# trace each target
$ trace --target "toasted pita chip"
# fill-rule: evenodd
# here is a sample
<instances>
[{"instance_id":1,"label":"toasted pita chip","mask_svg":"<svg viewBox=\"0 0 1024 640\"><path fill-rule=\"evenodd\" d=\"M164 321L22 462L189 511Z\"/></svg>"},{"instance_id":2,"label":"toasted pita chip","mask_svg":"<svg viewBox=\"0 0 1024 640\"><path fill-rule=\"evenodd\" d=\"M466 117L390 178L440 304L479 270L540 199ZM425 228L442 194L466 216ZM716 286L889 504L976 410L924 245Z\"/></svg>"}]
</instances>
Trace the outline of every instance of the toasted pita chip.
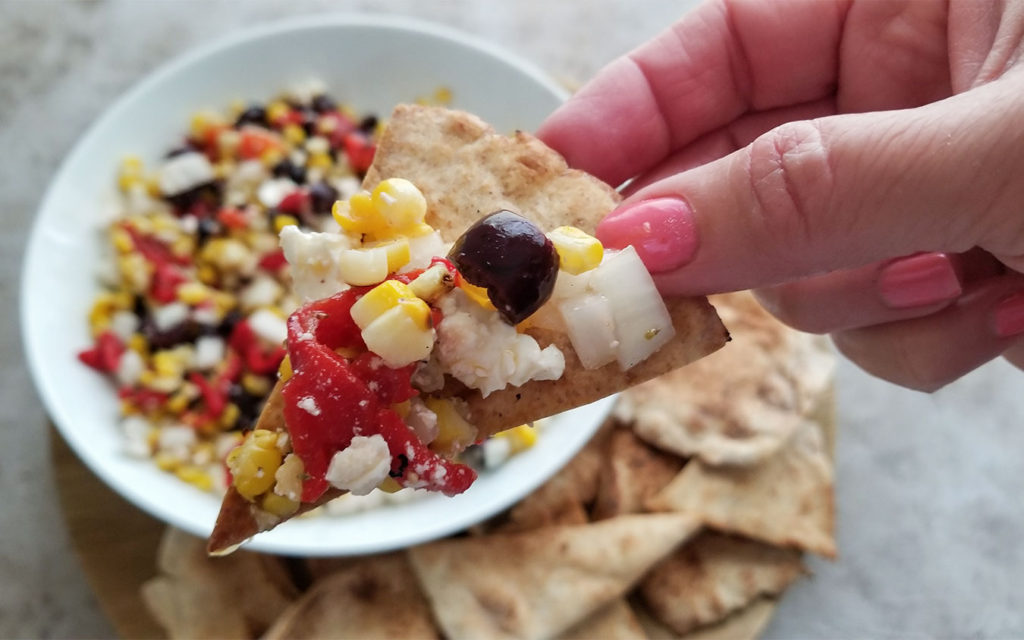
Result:
<instances>
[{"instance_id":1,"label":"toasted pita chip","mask_svg":"<svg viewBox=\"0 0 1024 640\"><path fill-rule=\"evenodd\" d=\"M683 634L701 626L716 622L745 607L761 596L779 594L804 572L799 550L775 547L751 540L705 531L681 547L652 570L640 583L638 590L645 604L656 617L678 633Z\"/></svg>"},{"instance_id":2,"label":"toasted pita chip","mask_svg":"<svg viewBox=\"0 0 1024 640\"><path fill-rule=\"evenodd\" d=\"M445 540L410 549L410 558L442 630L449 638L543 638L555 636L576 624L601 607L621 596L651 567L696 531L694 519L681 514L651 514L624 516L592 524L538 529L530 532Z\"/></svg>"},{"instance_id":3,"label":"toasted pita chip","mask_svg":"<svg viewBox=\"0 0 1024 640\"><path fill-rule=\"evenodd\" d=\"M711 298L729 328L734 341L729 348L625 392L616 409L617 417L633 424L638 435L655 446L682 456L696 456L708 464L748 465L769 457L790 438L805 415L811 413L818 399L830 390L835 360L826 338L802 333L788 328L762 309L750 293L740 292Z\"/></svg>"},{"instance_id":4,"label":"toasted pita chip","mask_svg":"<svg viewBox=\"0 0 1024 640\"><path fill-rule=\"evenodd\" d=\"M613 431L607 448L608 457L600 477L599 487L592 514L594 519L599 520L625 514L642 512L645 501L662 489L678 474L684 463L683 459L654 449L643 442L630 429L618 428Z\"/></svg>"},{"instance_id":5,"label":"toasted pita chip","mask_svg":"<svg viewBox=\"0 0 1024 640\"><path fill-rule=\"evenodd\" d=\"M646 640L647 636L637 617L625 598L621 598L603 607L586 619L559 636L560 640Z\"/></svg>"},{"instance_id":6,"label":"toasted pita chip","mask_svg":"<svg viewBox=\"0 0 1024 640\"><path fill-rule=\"evenodd\" d=\"M439 634L431 618L430 610L404 555L398 553L361 559L342 570L319 580L298 600L286 610L263 637L267 640L330 638L350 638L360 640L407 638L411 640L439 638Z\"/></svg>"},{"instance_id":7,"label":"toasted pita chip","mask_svg":"<svg viewBox=\"0 0 1024 640\"><path fill-rule=\"evenodd\" d=\"M613 420L608 420L586 446L558 473L539 488L514 506L508 511L503 522L497 527L496 532L509 533L556 525L585 524L589 519L586 506L594 500L598 490L598 479L605 462L607 443L612 432Z\"/></svg>"},{"instance_id":8,"label":"toasted pita chip","mask_svg":"<svg viewBox=\"0 0 1024 640\"><path fill-rule=\"evenodd\" d=\"M511 209L532 220L545 230L568 224L590 232L619 201L616 191L588 174L568 168L562 157L532 136L518 131L514 136L500 135L474 115L440 108L400 105L393 113L363 184L370 190L383 179L401 176L417 185L428 201L427 221L451 242L481 217L498 209ZM666 302L677 336L646 360L623 372L615 362L595 370L585 369L576 356L566 333L535 327L526 330L544 347L554 343L565 355L565 370L560 380L531 382L497 391L485 397L449 379L444 392L465 400L470 420L483 436L584 405L692 362L722 347L729 337L712 306L705 298L674 298ZM230 489L208 544L211 553L225 552L260 531L274 527L279 521L262 517L254 507ZM274 389L256 426L275 431L285 430L280 383ZM341 494L331 490L316 504L321 504Z\"/></svg>"},{"instance_id":9,"label":"toasted pita chip","mask_svg":"<svg viewBox=\"0 0 1024 640\"><path fill-rule=\"evenodd\" d=\"M218 637L223 638L246 638L263 633L298 594L281 558L243 551L228 558L208 558L203 540L169 527L159 545L157 563L162 574L143 585L143 601L172 638Z\"/></svg>"},{"instance_id":10,"label":"toasted pita chip","mask_svg":"<svg viewBox=\"0 0 1024 640\"><path fill-rule=\"evenodd\" d=\"M651 640L755 640L760 637L770 622L777 606L776 601L768 598L760 598L741 610L716 623L699 628L682 635L675 632L655 618L642 604L632 608L647 636Z\"/></svg>"},{"instance_id":11,"label":"toasted pita chip","mask_svg":"<svg viewBox=\"0 0 1024 640\"><path fill-rule=\"evenodd\" d=\"M653 511L674 511L691 515L710 527L723 532L739 534L771 544L794 547L829 557L835 557L833 482L832 466L826 452L820 427L806 420L783 449L774 456L752 467L713 467L698 460L691 461L673 481L646 504Z\"/></svg>"}]
</instances>

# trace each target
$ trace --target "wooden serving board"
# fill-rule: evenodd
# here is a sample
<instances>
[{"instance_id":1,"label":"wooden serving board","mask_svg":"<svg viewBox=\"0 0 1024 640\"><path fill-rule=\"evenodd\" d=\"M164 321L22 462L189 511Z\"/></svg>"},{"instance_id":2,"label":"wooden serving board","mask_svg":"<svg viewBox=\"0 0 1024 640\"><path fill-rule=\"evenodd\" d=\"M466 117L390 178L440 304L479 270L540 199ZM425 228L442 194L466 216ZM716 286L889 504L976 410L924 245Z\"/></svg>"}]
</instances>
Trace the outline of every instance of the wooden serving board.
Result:
<instances>
[{"instance_id":1,"label":"wooden serving board","mask_svg":"<svg viewBox=\"0 0 1024 640\"><path fill-rule=\"evenodd\" d=\"M165 526L113 492L79 460L56 430L51 428L51 454L60 503L73 546L100 607L121 637L145 639L168 637L147 611L140 594L141 585L156 574L155 560L158 543Z\"/></svg>"}]
</instances>

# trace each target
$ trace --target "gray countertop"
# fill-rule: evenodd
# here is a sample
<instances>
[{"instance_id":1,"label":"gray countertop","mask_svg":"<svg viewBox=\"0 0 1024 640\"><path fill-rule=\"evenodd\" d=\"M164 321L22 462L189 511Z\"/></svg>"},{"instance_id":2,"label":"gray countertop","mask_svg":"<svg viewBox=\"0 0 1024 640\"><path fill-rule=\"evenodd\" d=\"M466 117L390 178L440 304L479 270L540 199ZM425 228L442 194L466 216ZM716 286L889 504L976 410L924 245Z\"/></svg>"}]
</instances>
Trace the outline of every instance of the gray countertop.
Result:
<instances>
[{"instance_id":1,"label":"gray countertop","mask_svg":"<svg viewBox=\"0 0 1024 640\"><path fill-rule=\"evenodd\" d=\"M44 414L24 370L17 316L18 279L24 243L43 192L60 161L86 127L122 92L166 59L222 34L282 16L333 9L390 11L415 15L465 29L515 51L564 80L584 80L609 60L659 31L693 4L687 1L489 2L270 2L228 3L108 2L0 2L0 232L0 489L0 637L106 637L113 631L100 612L73 554L59 511L50 466ZM1024 637L1024 546L1020 542L1024 529L1024 427L1024 373L998 361L933 396L894 388L841 363L838 375L839 426L837 488L840 557L834 562L811 560L814 577L796 584L787 594L768 633L769 637Z\"/></svg>"}]
</instances>

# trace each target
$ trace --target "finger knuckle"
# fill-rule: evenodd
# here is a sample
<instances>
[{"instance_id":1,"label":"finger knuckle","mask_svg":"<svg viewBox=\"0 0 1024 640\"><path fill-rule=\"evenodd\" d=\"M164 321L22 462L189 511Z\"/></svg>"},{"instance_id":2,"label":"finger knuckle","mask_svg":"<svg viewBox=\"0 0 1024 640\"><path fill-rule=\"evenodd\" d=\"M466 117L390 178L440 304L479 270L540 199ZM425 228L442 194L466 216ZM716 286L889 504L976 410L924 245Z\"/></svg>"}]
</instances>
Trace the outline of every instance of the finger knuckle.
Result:
<instances>
[{"instance_id":1,"label":"finger knuckle","mask_svg":"<svg viewBox=\"0 0 1024 640\"><path fill-rule=\"evenodd\" d=\"M808 300L801 292L798 284L788 284L757 290L755 294L761 305L780 321L790 327L803 332L817 334L824 334L830 332L834 327L822 321L821 315L808 308Z\"/></svg>"},{"instance_id":2,"label":"finger knuckle","mask_svg":"<svg viewBox=\"0 0 1024 640\"><path fill-rule=\"evenodd\" d=\"M817 121L797 121L785 124L770 131L755 140L751 145L749 159L750 187L754 197L753 223L760 225L767 238L777 238L790 246L795 241L810 244L821 231L822 223L826 218L834 182L832 167L824 135Z\"/></svg>"},{"instance_id":3,"label":"finger knuckle","mask_svg":"<svg viewBox=\"0 0 1024 640\"><path fill-rule=\"evenodd\" d=\"M929 350L918 348L911 334L894 335L890 333L867 335L858 330L835 333L831 337L838 351L863 370L878 378L909 389L932 394L953 381L949 374L934 358L929 356Z\"/></svg>"}]
</instances>

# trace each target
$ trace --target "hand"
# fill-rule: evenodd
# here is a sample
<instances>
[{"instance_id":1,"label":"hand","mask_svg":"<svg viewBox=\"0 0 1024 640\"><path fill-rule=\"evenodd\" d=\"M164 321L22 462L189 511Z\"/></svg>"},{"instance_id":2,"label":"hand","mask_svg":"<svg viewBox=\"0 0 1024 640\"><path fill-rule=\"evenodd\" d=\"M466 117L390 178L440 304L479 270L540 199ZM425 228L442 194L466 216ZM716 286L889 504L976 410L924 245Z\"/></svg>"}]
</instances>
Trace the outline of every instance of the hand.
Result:
<instances>
[{"instance_id":1,"label":"hand","mask_svg":"<svg viewBox=\"0 0 1024 640\"><path fill-rule=\"evenodd\" d=\"M539 135L571 163L615 185L631 179L622 205L602 222L597 233L607 246L635 245L666 294L687 295L756 288L765 307L795 328L831 334L839 349L869 372L911 388L934 390L1012 348L1024 332L1024 209L1024 3L945 0L860 1L856 0L719 0L706 3L658 37L606 67L542 126Z\"/></svg>"}]
</instances>

